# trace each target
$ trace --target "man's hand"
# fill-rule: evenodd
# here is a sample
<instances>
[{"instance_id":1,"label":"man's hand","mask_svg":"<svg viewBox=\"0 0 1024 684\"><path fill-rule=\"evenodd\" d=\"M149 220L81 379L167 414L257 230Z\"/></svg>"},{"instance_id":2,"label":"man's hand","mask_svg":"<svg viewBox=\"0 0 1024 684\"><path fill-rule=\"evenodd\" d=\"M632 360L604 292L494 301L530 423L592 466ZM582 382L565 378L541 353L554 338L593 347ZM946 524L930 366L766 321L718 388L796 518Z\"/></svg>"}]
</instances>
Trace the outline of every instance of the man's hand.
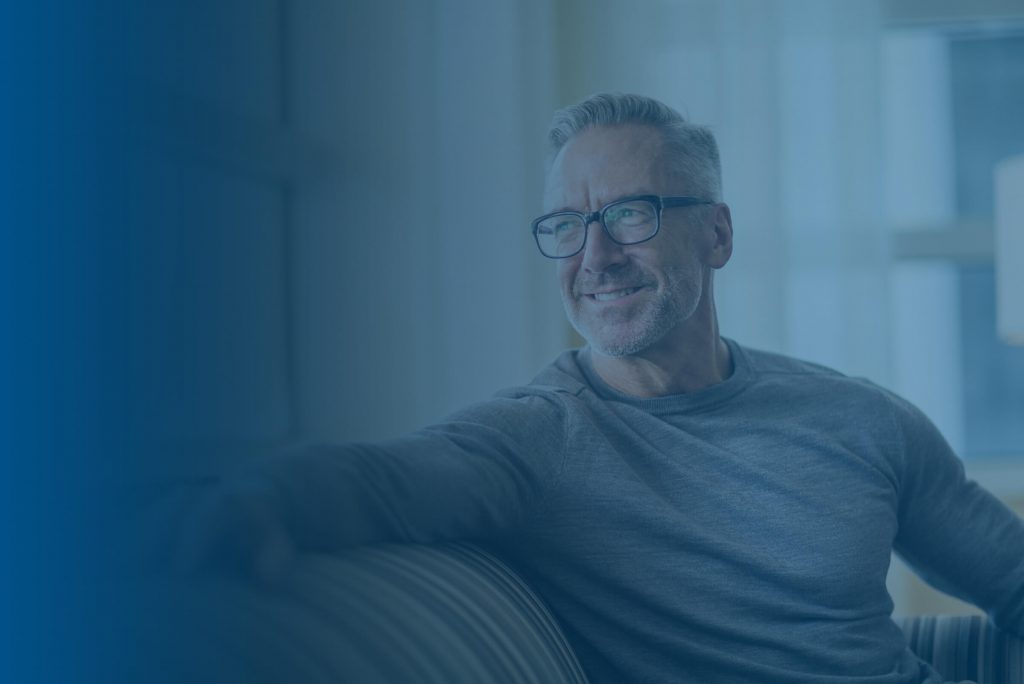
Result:
<instances>
[{"instance_id":1,"label":"man's hand","mask_svg":"<svg viewBox=\"0 0 1024 684\"><path fill-rule=\"evenodd\" d=\"M176 570L183 573L224 570L238 572L264 583L273 584L285 575L294 557L294 543L288 531L283 498L271 480L262 478L248 478L223 484L204 494L198 506L186 516L178 537L172 561Z\"/></svg>"}]
</instances>

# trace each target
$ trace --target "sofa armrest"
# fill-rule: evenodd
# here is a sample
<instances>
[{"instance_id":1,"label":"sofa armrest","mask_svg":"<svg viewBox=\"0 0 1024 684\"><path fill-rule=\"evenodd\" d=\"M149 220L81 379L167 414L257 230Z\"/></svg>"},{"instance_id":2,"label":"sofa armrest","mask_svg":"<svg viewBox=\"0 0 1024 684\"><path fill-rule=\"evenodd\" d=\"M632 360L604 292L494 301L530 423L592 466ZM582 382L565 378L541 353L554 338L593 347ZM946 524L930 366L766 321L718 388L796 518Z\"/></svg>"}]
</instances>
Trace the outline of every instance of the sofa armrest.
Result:
<instances>
[{"instance_id":1,"label":"sofa armrest","mask_svg":"<svg viewBox=\"0 0 1024 684\"><path fill-rule=\"evenodd\" d=\"M999 630L991 621L980 615L955 615L933 616L905 617L896 621L903 631L912 651L935 668L945 679L952 681L968 680L980 684L1005 684L1013 682L1024 682L1024 639Z\"/></svg>"},{"instance_id":2,"label":"sofa armrest","mask_svg":"<svg viewBox=\"0 0 1024 684\"><path fill-rule=\"evenodd\" d=\"M157 620L144 620L133 632L134 650L148 655L134 664L146 671L124 673L123 681L218 683L239 682L254 684L263 682L393 684L403 683L492 684L531 682L550 684L586 684L586 679L560 628L544 604L510 568L493 555L471 544L383 545L355 549L334 555L302 555L280 586L260 587L237 579L206 577L187 582L170 577L157 591L149 584L147 604L138 614L161 617Z\"/></svg>"}]
</instances>

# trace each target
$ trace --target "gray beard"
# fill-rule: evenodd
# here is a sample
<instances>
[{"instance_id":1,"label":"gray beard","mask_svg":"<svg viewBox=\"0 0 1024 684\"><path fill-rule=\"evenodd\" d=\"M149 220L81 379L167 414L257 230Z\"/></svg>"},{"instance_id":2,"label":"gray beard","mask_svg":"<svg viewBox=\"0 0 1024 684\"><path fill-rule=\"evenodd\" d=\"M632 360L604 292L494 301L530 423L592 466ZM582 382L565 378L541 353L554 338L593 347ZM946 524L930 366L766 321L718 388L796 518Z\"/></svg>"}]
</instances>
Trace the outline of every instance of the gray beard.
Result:
<instances>
[{"instance_id":1,"label":"gray beard","mask_svg":"<svg viewBox=\"0 0 1024 684\"><path fill-rule=\"evenodd\" d=\"M623 334L616 334L613 339L606 339L588 328L587 324L578 317L569 302L565 302L565 310L572 325L594 350L603 355L618 358L637 354L656 343L678 324L692 316L696 310L702 294L702 281L700 273L695 273L680 268L670 272L671 282L669 291L637 313L629 329Z\"/></svg>"}]
</instances>

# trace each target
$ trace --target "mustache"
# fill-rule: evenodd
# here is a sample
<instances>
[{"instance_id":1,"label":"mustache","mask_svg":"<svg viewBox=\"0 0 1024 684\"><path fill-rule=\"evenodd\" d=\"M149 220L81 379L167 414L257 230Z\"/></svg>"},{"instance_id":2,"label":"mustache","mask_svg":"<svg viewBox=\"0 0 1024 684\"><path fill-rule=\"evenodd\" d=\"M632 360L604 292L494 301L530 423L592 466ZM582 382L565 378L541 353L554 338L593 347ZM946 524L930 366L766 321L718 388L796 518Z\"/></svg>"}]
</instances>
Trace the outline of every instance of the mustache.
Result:
<instances>
[{"instance_id":1,"label":"mustache","mask_svg":"<svg viewBox=\"0 0 1024 684\"><path fill-rule=\"evenodd\" d=\"M609 291L643 286L648 284L652 280L647 273L641 269L632 268L621 271L604 272L596 274L579 273L573 283L573 294L577 297L597 291Z\"/></svg>"}]
</instances>

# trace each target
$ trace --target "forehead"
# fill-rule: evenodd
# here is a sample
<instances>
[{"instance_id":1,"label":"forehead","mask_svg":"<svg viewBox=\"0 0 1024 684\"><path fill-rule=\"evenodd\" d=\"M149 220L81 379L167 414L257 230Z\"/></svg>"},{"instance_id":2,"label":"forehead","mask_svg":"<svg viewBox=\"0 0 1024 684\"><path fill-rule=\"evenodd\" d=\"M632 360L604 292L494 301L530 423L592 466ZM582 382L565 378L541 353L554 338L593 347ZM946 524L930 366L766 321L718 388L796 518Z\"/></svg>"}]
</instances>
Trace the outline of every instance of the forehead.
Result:
<instances>
[{"instance_id":1,"label":"forehead","mask_svg":"<svg viewBox=\"0 0 1024 684\"><path fill-rule=\"evenodd\" d=\"M544 200L545 211L554 211L562 209L594 210L613 200L632 194L667 194L666 184L667 180L662 161L662 138L660 132L650 127L635 125L590 128L571 139L554 159L546 180Z\"/></svg>"}]
</instances>

